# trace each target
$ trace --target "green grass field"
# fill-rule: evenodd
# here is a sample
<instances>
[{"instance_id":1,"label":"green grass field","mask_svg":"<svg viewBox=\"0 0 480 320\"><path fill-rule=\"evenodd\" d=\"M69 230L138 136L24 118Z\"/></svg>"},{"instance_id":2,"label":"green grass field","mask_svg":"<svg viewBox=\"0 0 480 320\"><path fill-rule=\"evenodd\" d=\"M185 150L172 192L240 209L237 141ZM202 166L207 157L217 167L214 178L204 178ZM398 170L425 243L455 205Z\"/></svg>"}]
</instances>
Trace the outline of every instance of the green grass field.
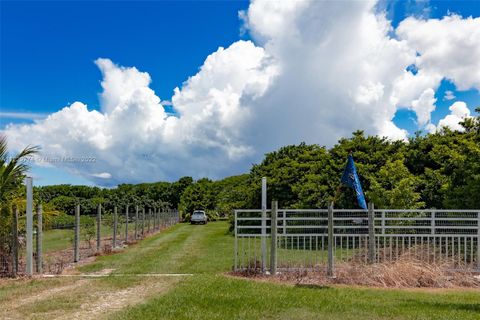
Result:
<instances>
[{"instance_id":1,"label":"green grass field","mask_svg":"<svg viewBox=\"0 0 480 320\"><path fill-rule=\"evenodd\" d=\"M450 319L480 319L480 292L471 290L405 290L339 287L301 287L285 284L269 283L231 277L225 274L232 269L233 257L233 237L227 234L227 222L216 222L205 225L192 226L187 224L180 224L166 231L148 238L118 254L98 257L95 262L79 266L75 272L86 274L111 272L110 276L94 278L76 277L66 277L50 279L18 280L8 280L0 282L0 319L236 319ZM169 276L158 274L194 274L192 276ZM145 276L145 274L157 274L156 276Z\"/></svg>"}]
</instances>

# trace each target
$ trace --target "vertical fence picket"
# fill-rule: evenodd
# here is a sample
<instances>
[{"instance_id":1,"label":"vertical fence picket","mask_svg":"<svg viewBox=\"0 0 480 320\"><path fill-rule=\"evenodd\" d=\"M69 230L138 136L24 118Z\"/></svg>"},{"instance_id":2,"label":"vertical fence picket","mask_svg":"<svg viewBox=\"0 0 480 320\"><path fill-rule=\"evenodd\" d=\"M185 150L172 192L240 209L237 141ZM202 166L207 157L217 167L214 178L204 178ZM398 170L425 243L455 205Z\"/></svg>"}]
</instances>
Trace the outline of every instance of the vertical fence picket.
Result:
<instances>
[{"instance_id":1,"label":"vertical fence picket","mask_svg":"<svg viewBox=\"0 0 480 320\"><path fill-rule=\"evenodd\" d=\"M368 229L369 233L368 242L368 262L370 263L374 263L376 254L375 249L375 221L374 204L369 202L368 207Z\"/></svg>"},{"instance_id":2,"label":"vertical fence picket","mask_svg":"<svg viewBox=\"0 0 480 320\"><path fill-rule=\"evenodd\" d=\"M328 212L328 244L327 242L328 248L328 267L327 272L328 276L333 277L334 277L334 256L333 252L334 248L334 229L333 208L333 202L329 205Z\"/></svg>"},{"instance_id":3,"label":"vertical fence picket","mask_svg":"<svg viewBox=\"0 0 480 320\"><path fill-rule=\"evenodd\" d=\"M278 211L277 213L278 206L278 202L276 201L272 201L271 216L271 248L270 253L271 257L270 262L270 271L271 275L275 275L277 272L277 223Z\"/></svg>"},{"instance_id":4,"label":"vertical fence picket","mask_svg":"<svg viewBox=\"0 0 480 320\"><path fill-rule=\"evenodd\" d=\"M266 269L266 258L267 260L266 251L266 220L267 198L267 181L265 177L263 177L262 180L262 217L261 234L262 232L261 239L261 249L262 255L261 262L261 266L263 273Z\"/></svg>"}]
</instances>

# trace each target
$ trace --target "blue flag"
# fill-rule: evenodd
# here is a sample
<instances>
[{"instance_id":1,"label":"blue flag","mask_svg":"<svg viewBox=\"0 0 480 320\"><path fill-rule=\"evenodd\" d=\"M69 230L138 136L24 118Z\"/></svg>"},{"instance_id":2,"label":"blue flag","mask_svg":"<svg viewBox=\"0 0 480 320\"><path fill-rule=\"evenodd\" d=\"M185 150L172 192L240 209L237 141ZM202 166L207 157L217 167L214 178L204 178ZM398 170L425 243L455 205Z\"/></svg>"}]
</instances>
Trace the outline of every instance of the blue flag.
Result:
<instances>
[{"instance_id":1,"label":"blue flag","mask_svg":"<svg viewBox=\"0 0 480 320\"><path fill-rule=\"evenodd\" d=\"M355 190L356 195L359 206L364 209L367 209L367 207L360 181L358 177L356 169L354 164L353 157L349 155L345 169L341 179L342 183Z\"/></svg>"}]
</instances>

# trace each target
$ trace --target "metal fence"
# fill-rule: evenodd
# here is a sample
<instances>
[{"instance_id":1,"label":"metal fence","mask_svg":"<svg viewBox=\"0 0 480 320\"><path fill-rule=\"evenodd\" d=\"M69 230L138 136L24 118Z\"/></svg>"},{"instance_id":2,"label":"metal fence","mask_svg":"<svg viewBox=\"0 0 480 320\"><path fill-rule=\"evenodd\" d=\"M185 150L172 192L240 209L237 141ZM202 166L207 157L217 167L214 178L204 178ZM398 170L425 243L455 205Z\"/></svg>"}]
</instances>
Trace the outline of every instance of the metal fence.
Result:
<instances>
[{"instance_id":1,"label":"metal fence","mask_svg":"<svg viewBox=\"0 0 480 320\"><path fill-rule=\"evenodd\" d=\"M75 209L75 219L73 223L62 225L53 225L53 229L43 230L42 219L42 209L40 205L33 216L33 237L31 246L33 250L32 259L29 259L26 232L24 228L17 227L18 223L13 223L11 232L8 236L0 238L0 244L5 244L0 251L0 276L28 275L46 273L60 273L69 265L96 255L108 253L128 245L147 236L161 231L179 222L180 216L178 210L155 208L145 208L136 206L114 207L106 209L99 205L95 216L83 215L78 205ZM25 213L14 210L15 217L14 221L25 220Z\"/></svg>"},{"instance_id":2,"label":"metal fence","mask_svg":"<svg viewBox=\"0 0 480 320\"><path fill-rule=\"evenodd\" d=\"M406 258L439 265L452 270L469 270L480 271L480 210L396 210L374 209L373 205L367 210L327 209L277 209L274 201L271 210L254 209L250 210L235 210L235 240L234 271L263 272L310 270L326 271L332 275L336 263L387 263Z\"/></svg>"}]
</instances>

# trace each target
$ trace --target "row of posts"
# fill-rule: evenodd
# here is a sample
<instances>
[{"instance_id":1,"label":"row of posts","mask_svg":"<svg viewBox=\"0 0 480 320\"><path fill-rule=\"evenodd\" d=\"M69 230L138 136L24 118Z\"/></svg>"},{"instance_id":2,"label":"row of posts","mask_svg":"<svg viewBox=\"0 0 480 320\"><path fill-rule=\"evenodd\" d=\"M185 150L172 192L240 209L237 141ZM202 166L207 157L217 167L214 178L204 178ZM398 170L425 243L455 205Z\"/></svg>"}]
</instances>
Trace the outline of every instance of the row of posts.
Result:
<instances>
[{"instance_id":1,"label":"row of posts","mask_svg":"<svg viewBox=\"0 0 480 320\"><path fill-rule=\"evenodd\" d=\"M138 240L141 233L142 237L145 233L145 229L148 233L154 230L160 230L161 226L161 218L164 211L160 209L156 210L149 209L147 219L146 218L146 212L144 207L140 212L139 206L136 206L135 211L134 240ZM77 205L75 211L75 230L74 253L74 262L78 262L80 259L80 205ZM102 213L102 206L101 204L97 206L96 227L97 225L96 233L97 237L96 242L97 246L96 247L97 251L101 251L101 246L102 240L101 235ZM118 211L116 205L113 210L112 250L117 247L118 223ZM129 206L127 205L125 209L125 232L124 239L127 243L129 239ZM151 226L151 221L153 217L153 226Z\"/></svg>"},{"instance_id":2,"label":"row of posts","mask_svg":"<svg viewBox=\"0 0 480 320\"><path fill-rule=\"evenodd\" d=\"M43 212L42 205L38 204L36 214L37 218L36 231L36 271L39 275L43 273L43 254L42 250L43 236ZM19 211L16 205L13 209L12 238L12 275L16 276L18 272L18 223ZM147 221L145 221L145 208L140 211L137 205L135 213L134 239L137 240L140 233L143 237L146 228L148 233L152 230L150 222L152 218L152 210L149 208ZM27 213L27 251L26 272L29 276L33 274L33 261L31 257L33 256L33 234L29 232L29 228L33 228L33 213L30 219ZM80 261L80 205L75 206L74 241L74 262ZM96 231L97 237L97 251L101 251L101 235L102 205L97 206L97 227ZM118 225L118 218L117 207L114 207L113 218L113 224L112 247L116 248L117 243ZM161 215L163 212L155 209L153 217L153 230L159 230L161 226ZM129 221L127 205L125 216L125 241L128 241ZM140 228L138 227L139 217L141 217ZM28 205L27 212L31 209Z\"/></svg>"},{"instance_id":3,"label":"row of posts","mask_svg":"<svg viewBox=\"0 0 480 320\"><path fill-rule=\"evenodd\" d=\"M33 275L33 181L31 177L26 177L26 236L26 265L25 270L27 275ZM136 206L135 215L134 240L139 239L139 234L144 235L146 227L148 232L152 231L150 223L153 216L153 230L160 230L163 210L154 210L152 216L152 209L148 210L147 227L145 221L145 207L140 211L138 206ZM42 250L43 236L43 212L42 205L38 204L36 212L37 213L36 238L36 273L43 274L43 254ZM12 275L16 276L18 272L19 259L18 236L18 225L19 209L15 206L13 210L12 235ZM74 262L80 261L80 206L78 203L75 208L74 239ZM96 232L97 236L97 251L101 250L101 239L102 206L98 205L96 218L97 226ZM117 207L114 207L113 218L113 227L112 248L116 248L117 244L118 224L118 216ZM125 241L128 241L129 221L129 206L126 206L125 218ZM179 222L179 217L177 212L175 223ZM139 227L139 219L141 221Z\"/></svg>"}]
</instances>

